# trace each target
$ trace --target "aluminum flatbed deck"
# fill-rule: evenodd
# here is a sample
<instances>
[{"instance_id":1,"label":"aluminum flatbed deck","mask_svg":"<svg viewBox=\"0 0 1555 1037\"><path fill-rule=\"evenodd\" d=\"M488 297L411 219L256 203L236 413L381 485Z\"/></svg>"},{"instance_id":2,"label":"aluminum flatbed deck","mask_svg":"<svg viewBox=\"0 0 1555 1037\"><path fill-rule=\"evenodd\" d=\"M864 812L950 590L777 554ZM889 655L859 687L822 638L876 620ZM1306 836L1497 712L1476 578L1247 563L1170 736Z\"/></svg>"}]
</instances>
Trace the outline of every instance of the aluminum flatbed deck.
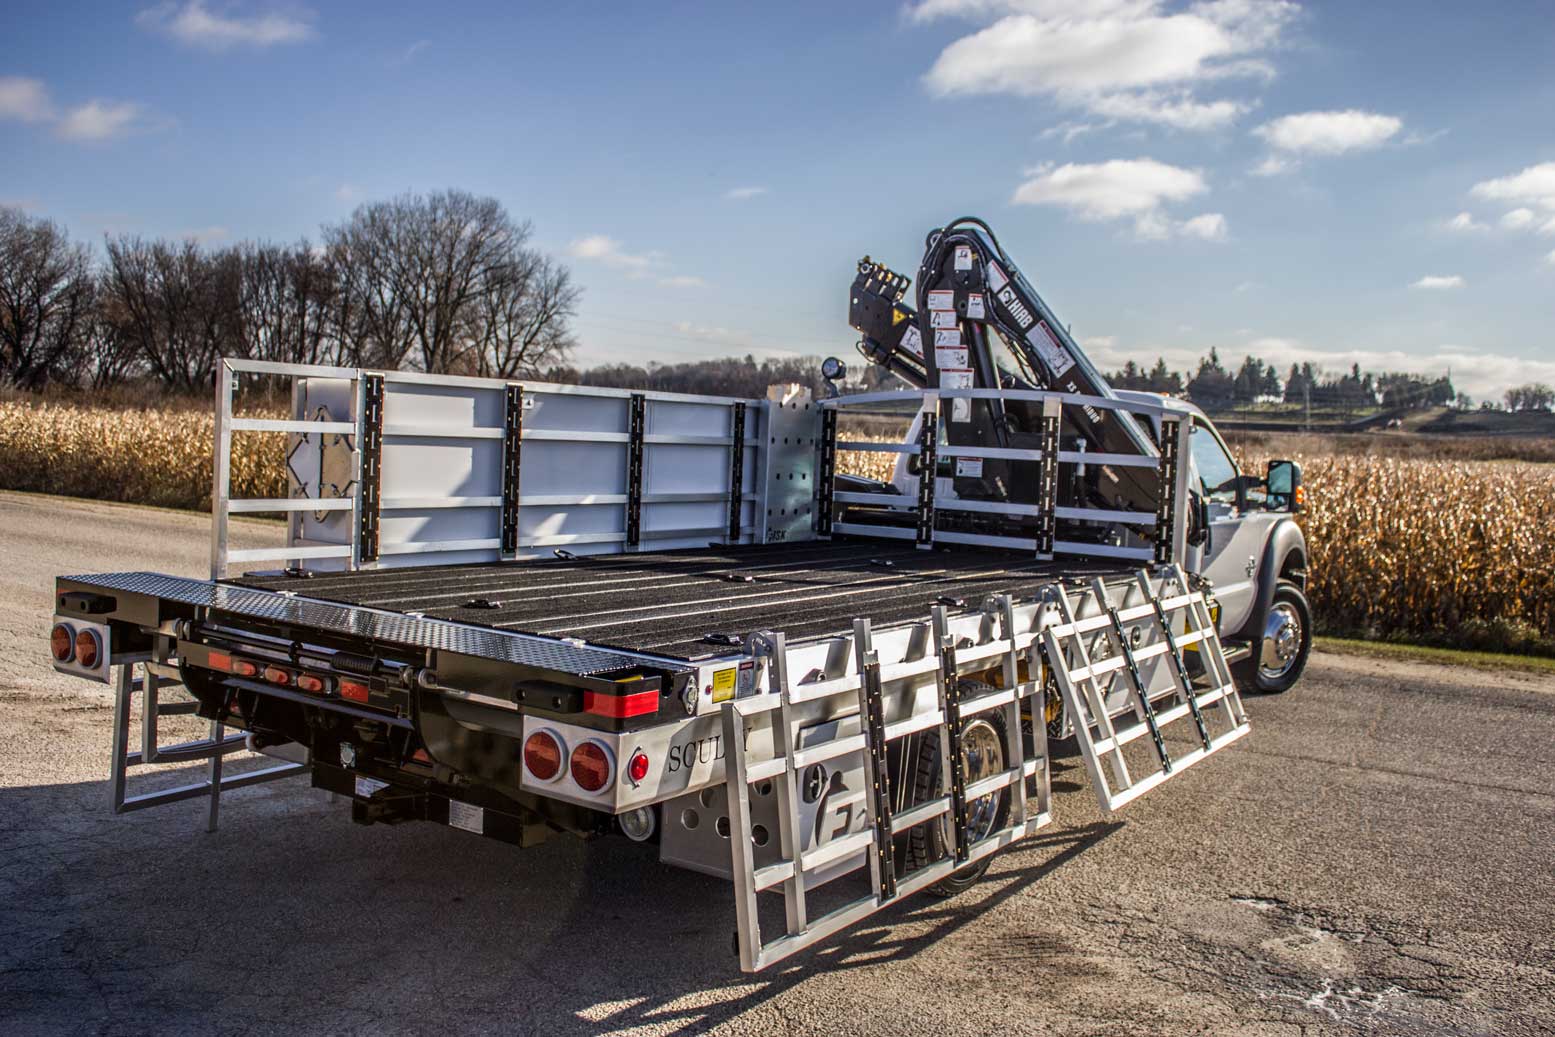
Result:
<instances>
[{"instance_id":1,"label":"aluminum flatbed deck","mask_svg":"<svg viewBox=\"0 0 1555 1037\"><path fill-rule=\"evenodd\" d=\"M291 592L297 596L545 637L577 639L598 646L693 661L723 654L754 630L778 630L792 641L849 631L854 617L866 616L879 626L923 618L934 604L977 608L987 596L1003 593L1029 598L1042 584L1060 578L1129 575L1129 568L1099 563L1037 561L1005 551L971 548L927 550L881 542L846 541L569 557L539 560L298 575L250 574L225 581L253 589Z\"/></svg>"}]
</instances>

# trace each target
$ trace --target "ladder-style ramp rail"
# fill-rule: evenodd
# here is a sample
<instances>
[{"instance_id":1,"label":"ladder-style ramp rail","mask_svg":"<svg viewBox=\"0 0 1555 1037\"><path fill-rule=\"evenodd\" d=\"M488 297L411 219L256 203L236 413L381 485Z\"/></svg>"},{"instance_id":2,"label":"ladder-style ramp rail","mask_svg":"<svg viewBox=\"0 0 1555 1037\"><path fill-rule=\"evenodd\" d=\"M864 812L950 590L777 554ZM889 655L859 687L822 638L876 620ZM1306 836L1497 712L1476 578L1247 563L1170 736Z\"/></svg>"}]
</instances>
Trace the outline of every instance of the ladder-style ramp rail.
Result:
<instances>
[{"instance_id":1,"label":"ladder-style ramp rail","mask_svg":"<svg viewBox=\"0 0 1555 1037\"><path fill-rule=\"evenodd\" d=\"M1203 592L1189 590L1188 578L1180 566L1171 566L1157 592L1145 571L1119 592L1097 579L1078 597L1056 585L1057 604L1062 621L1045 628L1040 635L1045 662L1057 684L1102 809L1113 812L1247 734L1249 724ZM1168 744L1167 726L1192 720L1191 739ZM1133 720L1121 727L1114 723L1120 691ZM1124 750L1148 742L1131 769ZM1190 653L1200 660L1197 675L1189 665Z\"/></svg>"},{"instance_id":2,"label":"ladder-style ramp rail","mask_svg":"<svg viewBox=\"0 0 1555 1037\"><path fill-rule=\"evenodd\" d=\"M1046 732L1040 722L1023 731L1022 714L1041 713L1041 687L1035 653L1039 607L1016 607L1009 595L1000 595L980 614L950 616L943 606L934 607L923 638L892 637L888 648L879 647L868 619L855 620L848 671L836 678L813 672L798 683L790 675L790 653L781 634L762 634L769 693L729 701L723 711L729 822L741 967L753 973L811 946L900 899L933 886L1047 825L1052 817ZM802 829L800 802L813 794L817 766L860 763L863 814L827 841ZM900 763L913 748L915 738L938 741L938 781L934 794L913 801L896 782L914 769ZM758 866L756 849L771 837L752 822L751 789L771 782L778 809L778 859ZM963 731L970 720L1002 712L1000 759L991 764L986 742L971 755L976 773L968 773ZM817 915L813 895L818 886L868 870L867 891ZM914 828L939 825L941 857L908 868L902 842ZM786 915L782 934L768 941L762 933L758 900L767 891L780 891ZM802 741L818 718L852 718L854 723L832 723L830 738ZM964 673L998 671L998 686L966 680ZM772 739L747 738L757 724L771 724Z\"/></svg>"}]
</instances>

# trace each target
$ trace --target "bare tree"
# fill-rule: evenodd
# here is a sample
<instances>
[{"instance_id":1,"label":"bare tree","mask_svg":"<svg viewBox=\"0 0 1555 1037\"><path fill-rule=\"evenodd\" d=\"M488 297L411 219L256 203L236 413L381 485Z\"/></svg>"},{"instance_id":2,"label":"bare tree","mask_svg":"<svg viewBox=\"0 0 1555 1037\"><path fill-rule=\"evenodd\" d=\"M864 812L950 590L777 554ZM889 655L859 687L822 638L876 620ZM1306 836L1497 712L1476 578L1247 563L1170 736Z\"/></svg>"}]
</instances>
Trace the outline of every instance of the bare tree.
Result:
<instances>
[{"instance_id":1,"label":"bare tree","mask_svg":"<svg viewBox=\"0 0 1555 1037\"><path fill-rule=\"evenodd\" d=\"M0 207L0 379L22 388L33 389L62 374L79 352L92 324L95 290L90 252L84 244L72 243L63 229L51 221L30 218L18 208Z\"/></svg>"},{"instance_id":2,"label":"bare tree","mask_svg":"<svg viewBox=\"0 0 1555 1037\"><path fill-rule=\"evenodd\" d=\"M544 368L564 362L576 344L569 325L581 293L566 267L533 250L521 249L514 258L491 272L487 291L481 296L470 331L476 374L498 378L533 377Z\"/></svg>"},{"instance_id":3,"label":"bare tree","mask_svg":"<svg viewBox=\"0 0 1555 1037\"><path fill-rule=\"evenodd\" d=\"M325 228L324 238L340 289L335 326L349 356L358 362L384 366L411 365L427 371L518 368L539 362L544 349L559 357L571 342L566 326L577 297L566 270L526 248L531 231L527 224L515 224L499 202L458 190L408 196L360 206L344 224Z\"/></svg>"},{"instance_id":4,"label":"bare tree","mask_svg":"<svg viewBox=\"0 0 1555 1037\"><path fill-rule=\"evenodd\" d=\"M103 281L102 316L109 335L139 356L149 371L167 387L176 391L203 390L210 382L217 359L223 354L241 352L243 343L240 320L241 261L233 249L206 253L193 240L175 243L124 236L107 242L108 262Z\"/></svg>"},{"instance_id":5,"label":"bare tree","mask_svg":"<svg viewBox=\"0 0 1555 1037\"><path fill-rule=\"evenodd\" d=\"M315 364L331 360L335 342L331 335L337 294L333 271L324 256L304 240L293 246L247 243L236 248L240 268L238 326L243 336L244 352L250 357L281 362Z\"/></svg>"}]
</instances>

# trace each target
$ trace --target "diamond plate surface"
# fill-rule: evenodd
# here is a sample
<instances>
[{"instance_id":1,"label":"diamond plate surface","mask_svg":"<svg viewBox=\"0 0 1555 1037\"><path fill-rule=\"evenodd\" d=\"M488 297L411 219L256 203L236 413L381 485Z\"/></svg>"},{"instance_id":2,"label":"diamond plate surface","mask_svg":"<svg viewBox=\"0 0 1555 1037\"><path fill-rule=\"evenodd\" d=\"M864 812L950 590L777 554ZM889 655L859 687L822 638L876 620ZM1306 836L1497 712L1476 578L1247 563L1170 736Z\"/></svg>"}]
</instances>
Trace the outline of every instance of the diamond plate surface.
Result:
<instances>
[{"instance_id":1,"label":"diamond plate surface","mask_svg":"<svg viewBox=\"0 0 1555 1037\"><path fill-rule=\"evenodd\" d=\"M101 590L137 593L214 610L412 647L428 648L585 676L621 669L641 662L641 657L538 637L320 601L307 598L149 572L130 572L60 577Z\"/></svg>"}]
</instances>

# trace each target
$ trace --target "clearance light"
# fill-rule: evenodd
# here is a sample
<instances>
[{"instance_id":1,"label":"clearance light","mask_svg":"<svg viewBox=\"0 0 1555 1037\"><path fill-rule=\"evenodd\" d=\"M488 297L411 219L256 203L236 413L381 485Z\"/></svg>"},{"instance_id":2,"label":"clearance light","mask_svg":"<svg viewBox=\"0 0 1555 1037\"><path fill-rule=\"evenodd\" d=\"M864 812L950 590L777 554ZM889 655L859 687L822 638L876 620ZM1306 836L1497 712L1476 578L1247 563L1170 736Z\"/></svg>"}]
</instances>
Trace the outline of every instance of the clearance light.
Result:
<instances>
[{"instance_id":1,"label":"clearance light","mask_svg":"<svg viewBox=\"0 0 1555 1037\"><path fill-rule=\"evenodd\" d=\"M101 642L99 634L93 629L83 629L76 634L75 641L76 662L83 668L92 669L96 667L101 657Z\"/></svg>"},{"instance_id":2,"label":"clearance light","mask_svg":"<svg viewBox=\"0 0 1555 1037\"><path fill-rule=\"evenodd\" d=\"M310 674L300 674L296 682L298 689L310 693L321 694L326 691L326 682L320 677Z\"/></svg>"},{"instance_id":3,"label":"clearance light","mask_svg":"<svg viewBox=\"0 0 1555 1037\"><path fill-rule=\"evenodd\" d=\"M214 651L210 651L207 657L207 664L210 668L227 672L233 672L233 660L229 653Z\"/></svg>"},{"instance_id":4,"label":"clearance light","mask_svg":"<svg viewBox=\"0 0 1555 1037\"><path fill-rule=\"evenodd\" d=\"M613 777L613 762L609 751L601 742L589 740L581 743L573 750L570 761L570 772L577 785L587 792L598 793L609 787Z\"/></svg>"},{"instance_id":5,"label":"clearance light","mask_svg":"<svg viewBox=\"0 0 1555 1037\"><path fill-rule=\"evenodd\" d=\"M292 674L287 670L274 666L267 666L263 672L264 680L272 684L285 687L292 683Z\"/></svg>"},{"instance_id":6,"label":"clearance light","mask_svg":"<svg viewBox=\"0 0 1555 1037\"><path fill-rule=\"evenodd\" d=\"M239 676L252 677L259 674L259 668L257 664L251 661L239 659L236 659L231 661L231 672Z\"/></svg>"},{"instance_id":7,"label":"clearance light","mask_svg":"<svg viewBox=\"0 0 1555 1037\"><path fill-rule=\"evenodd\" d=\"M524 766L532 777L541 782L551 782L558 779L562 771L562 766L565 755L564 748L559 738L548 730L540 730L531 734L524 743L523 754Z\"/></svg>"},{"instance_id":8,"label":"clearance light","mask_svg":"<svg viewBox=\"0 0 1555 1037\"><path fill-rule=\"evenodd\" d=\"M342 679L339 684L339 693L342 698L355 702L364 703L368 701L370 689L366 684L356 681Z\"/></svg>"},{"instance_id":9,"label":"clearance light","mask_svg":"<svg viewBox=\"0 0 1555 1037\"><path fill-rule=\"evenodd\" d=\"M74 632L69 625L62 623L56 623L51 630L50 643L52 656L56 662L65 663L69 662L74 658L75 648L75 639Z\"/></svg>"},{"instance_id":10,"label":"clearance light","mask_svg":"<svg viewBox=\"0 0 1555 1037\"><path fill-rule=\"evenodd\" d=\"M1293 510L1300 511L1304 509L1306 505L1306 497L1305 486L1297 486L1294 491L1293 498L1294 507Z\"/></svg>"},{"instance_id":11,"label":"clearance light","mask_svg":"<svg viewBox=\"0 0 1555 1037\"><path fill-rule=\"evenodd\" d=\"M629 760L627 768L627 774L634 786L640 784L648 775L650 768L650 760L642 750L636 750Z\"/></svg>"},{"instance_id":12,"label":"clearance light","mask_svg":"<svg viewBox=\"0 0 1555 1037\"><path fill-rule=\"evenodd\" d=\"M605 718L619 719L656 713L659 705L659 693L655 690L642 691L619 695L609 695L586 690L584 694L584 711Z\"/></svg>"}]
</instances>

